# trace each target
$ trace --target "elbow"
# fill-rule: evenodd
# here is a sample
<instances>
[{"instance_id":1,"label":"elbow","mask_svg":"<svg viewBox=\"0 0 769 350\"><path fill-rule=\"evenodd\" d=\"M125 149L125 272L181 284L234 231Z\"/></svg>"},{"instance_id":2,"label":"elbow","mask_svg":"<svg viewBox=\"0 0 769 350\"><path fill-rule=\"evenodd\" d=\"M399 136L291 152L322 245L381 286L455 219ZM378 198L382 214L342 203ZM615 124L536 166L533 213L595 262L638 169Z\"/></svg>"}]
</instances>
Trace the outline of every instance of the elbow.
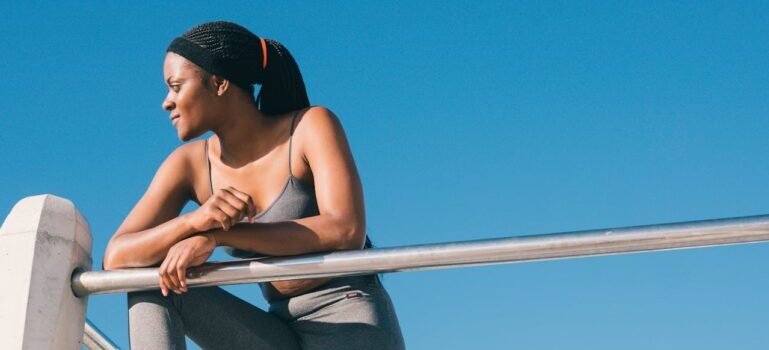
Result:
<instances>
[{"instance_id":1,"label":"elbow","mask_svg":"<svg viewBox=\"0 0 769 350\"><path fill-rule=\"evenodd\" d=\"M111 253L108 249L103 258L102 266L103 270L115 270L119 268L120 268L116 263L116 259L113 253Z\"/></svg>"},{"instance_id":2,"label":"elbow","mask_svg":"<svg viewBox=\"0 0 769 350\"><path fill-rule=\"evenodd\" d=\"M149 266L150 264L142 260L136 260L139 258L136 254L132 254L123 247L119 247L111 245L108 245L103 258L102 265L103 270L115 270L136 267Z\"/></svg>"},{"instance_id":3,"label":"elbow","mask_svg":"<svg viewBox=\"0 0 769 350\"><path fill-rule=\"evenodd\" d=\"M121 254L120 243L119 239L116 234L108 243L106 248L104 254L102 261L102 266L103 270L114 270L122 268L121 262L123 258Z\"/></svg>"},{"instance_id":4,"label":"elbow","mask_svg":"<svg viewBox=\"0 0 769 350\"><path fill-rule=\"evenodd\" d=\"M113 237L108 244L103 257L102 268L105 270L115 270L128 268L157 266L158 263L163 261L166 252L150 246L146 243L138 245L136 241L131 242L124 237Z\"/></svg>"},{"instance_id":5,"label":"elbow","mask_svg":"<svg viewBox=\"0 0 769 350\"><path fill-rule=\"evenodd\" d=\"M107 260L103 261L102 267L104 271L117 270L117 269L115 266L111 265L110 264L105 261Z\"/></svg>"},{"instance_id":6,"label":"elbow","mask_svg":"<svg viewBox=\"0 0 769 350\"><path fill-rule=\"evenodd\" d=\"M153 266L153 264L150 260L140 259L136 256L130 256L125 254L109 253L105 253L105 255L103 258L103 270L115 270L129 268L142 267L146 267Z\"/></svg>"},{"instance_id":7,"label":"elbow","mask_svg":"<svg viewBox=\"0 0 769 350\"><path fill-rule=\"evenodd\" d=\"M348 223L340 226L338 241L336 245L338 250L355 250L362 249L365 242L366 234L365 225L356 223Z\"/></svg>"},{"instance_id":8,"label":"elbow","mask_svg":"<svg viewBox=\"0 0 769 350\"><path fill-rule=\"evenodd\" d=\"M127 267L125 263L124 258L120 253L120 249L116 249L114 246L108 245L103 257L102 266L103 270L114 270L121 269Z\"/></svg>"}]
</instances>

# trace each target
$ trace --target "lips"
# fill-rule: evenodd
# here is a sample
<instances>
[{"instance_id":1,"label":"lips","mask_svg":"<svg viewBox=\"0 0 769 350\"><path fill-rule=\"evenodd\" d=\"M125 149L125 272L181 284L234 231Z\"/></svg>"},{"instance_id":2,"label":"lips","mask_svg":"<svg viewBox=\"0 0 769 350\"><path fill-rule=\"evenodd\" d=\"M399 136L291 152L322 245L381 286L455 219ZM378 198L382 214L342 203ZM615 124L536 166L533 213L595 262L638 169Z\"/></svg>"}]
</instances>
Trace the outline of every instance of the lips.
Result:
<instances>
[{"instance_id":1,"label":"lips","mask_svg":"<svg viewBox=\"0 0 769 350\"><path fill-rule=\"evenodd\" d=\"M174 124L175 124L178 119L179 119L180 115L176 114L178 115L172 115L170 118L170 119L173 125Z\"/></svg>"}]
</instances>

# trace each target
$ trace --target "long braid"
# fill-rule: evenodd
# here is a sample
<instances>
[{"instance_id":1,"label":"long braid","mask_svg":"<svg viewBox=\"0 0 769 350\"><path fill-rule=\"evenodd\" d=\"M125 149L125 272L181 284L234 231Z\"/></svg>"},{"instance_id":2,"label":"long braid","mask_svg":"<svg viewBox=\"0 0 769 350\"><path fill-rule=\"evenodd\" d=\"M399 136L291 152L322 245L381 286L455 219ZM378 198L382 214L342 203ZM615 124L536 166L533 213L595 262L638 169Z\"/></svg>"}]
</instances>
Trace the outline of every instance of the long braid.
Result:
<instances>
[{"instance_id":1,"label":"long braid","mask_svg":"<svg viewBox=\"0 0 769 350\"><path fill-rule=\"evenodd\" d=\"M309 101L301 73L293 57L287 49L281 44L275 40L267 39L267 53L268 61L261 90L256 98L256 102L260 110L269 115L284 113L309 106Z\"/></svg>"}]
</instances>

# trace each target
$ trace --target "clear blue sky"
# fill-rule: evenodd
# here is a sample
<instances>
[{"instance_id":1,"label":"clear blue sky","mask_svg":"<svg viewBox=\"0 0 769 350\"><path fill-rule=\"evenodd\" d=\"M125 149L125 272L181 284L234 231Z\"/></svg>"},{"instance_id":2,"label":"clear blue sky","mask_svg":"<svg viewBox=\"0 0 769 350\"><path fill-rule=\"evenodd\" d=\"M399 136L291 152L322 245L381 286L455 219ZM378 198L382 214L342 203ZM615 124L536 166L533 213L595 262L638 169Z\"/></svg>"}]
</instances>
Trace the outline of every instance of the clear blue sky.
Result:
<instances>
[{"instance_id":1,"label":"clear blue sky","mask_svg":"<svg viewBox=\"0 0 769 350\"><path fill-rule=\"evenodd\" d=\"M165 94L161 65L167 43L190 27L205 21L225 19L238 22L260 35L281 41L293 52L303 72L312 104L324 105L337 113L345 127L364 183L370 235L378 246L394 246L769 213L769 5L765 2L481 2L329 2L137 2L125 3L88 1L80 4L33 2L0 4L0 149L4 155L0 175L0 218L25 196L49 192L72 200L89 220L94 236L94 265L99 266L108 239L144 191L161 161L180 143L160 104ZM386 275L384 282L394 301L409 349L682 349L764 349L769 343L769 271L769 244L750 245ZM90 297L87 316L120 345L128 346L125 294ZM245 299L264 307L256 286L227 287Z\"/></svg>"}]
</instances>

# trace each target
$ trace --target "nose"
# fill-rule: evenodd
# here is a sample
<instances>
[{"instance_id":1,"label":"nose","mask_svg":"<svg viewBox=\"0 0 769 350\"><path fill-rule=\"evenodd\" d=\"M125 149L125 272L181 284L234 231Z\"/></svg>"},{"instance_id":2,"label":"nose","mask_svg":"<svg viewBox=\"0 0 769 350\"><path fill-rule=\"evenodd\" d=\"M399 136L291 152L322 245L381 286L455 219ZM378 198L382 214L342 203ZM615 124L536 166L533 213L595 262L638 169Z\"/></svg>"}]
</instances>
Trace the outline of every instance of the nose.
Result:
<instances>
[{"instance_id":1,"label":"nose","mask_svg":"<svg viewBox=\"0 0 769 350\"><path fill-rule=\"evenodd\" d=\"M174 103L171 99L170 97L171 94L169 93L164 100L161 105L161 108L165 110L169 111L173 110L175 104Z\"/></svg>"}]
</instances>

